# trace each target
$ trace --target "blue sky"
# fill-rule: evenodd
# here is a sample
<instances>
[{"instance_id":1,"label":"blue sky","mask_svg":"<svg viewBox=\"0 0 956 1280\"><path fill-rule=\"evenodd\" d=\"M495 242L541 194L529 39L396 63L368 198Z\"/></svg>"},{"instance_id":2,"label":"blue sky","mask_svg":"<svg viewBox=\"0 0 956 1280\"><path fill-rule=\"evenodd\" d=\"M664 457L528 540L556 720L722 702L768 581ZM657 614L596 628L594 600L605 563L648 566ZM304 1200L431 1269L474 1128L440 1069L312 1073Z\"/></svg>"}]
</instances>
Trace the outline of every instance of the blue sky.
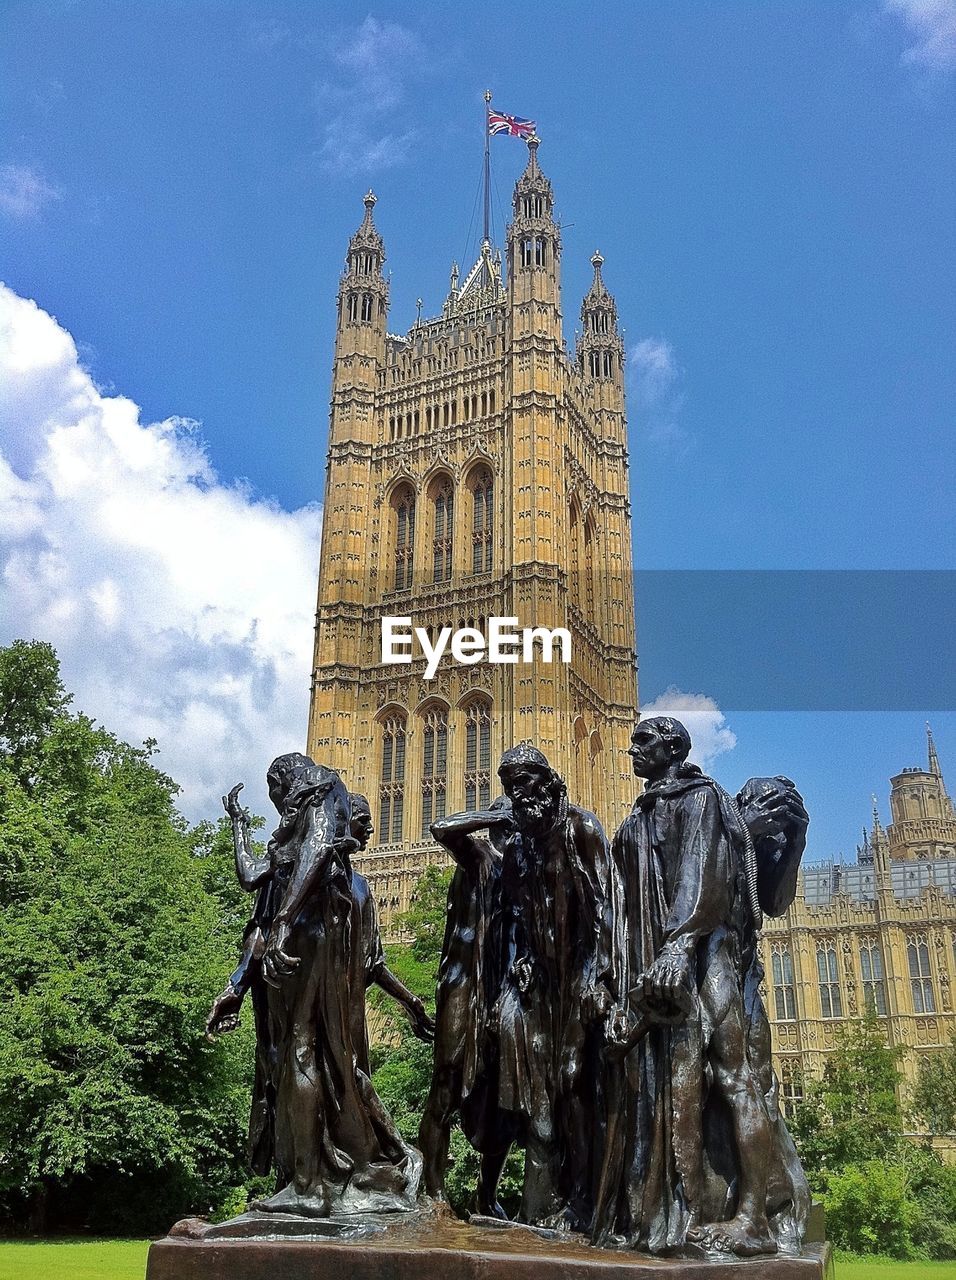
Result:
<instances>
[{"instance_id":1,"label":"blue sky","mask_svg":"<svg viewBox=\"0 0 956 1280\"><path fill-rule=\"evenodd\" d=\"M392 330L441 307L451 262L474 252L485 87L501 109L536 118L562 221L565 331L570 340L597 246L627 334L636 563L652 569L953 569L956 226L956 5L950 0L859 0L855 3L550 4L545 11L437 4L355 5L61 2L8 4L0 12L0 280L60 322L56 331L11 301L14 326L35 325L65 388L85 368L105 402L128 396L143 428L186 417L200 428L165 427L153 544L115 530L99 505L66 519L46 448L28 446L18 426L49 433L32 372L9 402L3 449L19 484L49 486L8 538L19 556L4 634L42 625L62 649L67 675L94 714L130 734L152 728L183 738L179 714L194 715L195 732L255 770L259 756L240 742L268 730L269 697L281 698L274 722L292 730L303 688L283 685L283 661L299 662L309 643L289 636L310 615L314 564L287 571L282 589L307 597L271 648L241 614L261 551L243 544L249 571L214 589L204 613L199 572L215 573L211 557L186 582L175 494L198 510L203 492L243 529L247 503L287 553L307 556L322 488L334 300L345 247L370 184L392 274ZM738 746L713 758L714 773L733 785L753 770L788 771L804 786L814 811L817 855L849 850L876 790L884 806L889 773L923 758L922 722L929 717L956 788L956 713L944 706L889 707L883 712L743 712L721 705ZM77 600L68 621L39 589L24 546L36 558L53 536ZM526 151L518 141L494 140L497 230ZM199 809L219 786L198 742L193 753L169 758L188 772ZM925 652L899 654L900 664L939 662L938 623L928 618ZM123 619L160 634L156 689L141 673L155 651ZM140 464L129 422L112 481ZM660 648L641 657L659 693L668 665ZM93 527L96 547L79 565L67 553ZM229 723L234 689L241 688L247 729ZM159 603L148 617L134 597L157 589ZM205 677L219 692L215 707L195 692ZM860 618L860 646L880 618ZM77 359L62 347L61 330L76 340Z\"/></svg>"}]
</instances>

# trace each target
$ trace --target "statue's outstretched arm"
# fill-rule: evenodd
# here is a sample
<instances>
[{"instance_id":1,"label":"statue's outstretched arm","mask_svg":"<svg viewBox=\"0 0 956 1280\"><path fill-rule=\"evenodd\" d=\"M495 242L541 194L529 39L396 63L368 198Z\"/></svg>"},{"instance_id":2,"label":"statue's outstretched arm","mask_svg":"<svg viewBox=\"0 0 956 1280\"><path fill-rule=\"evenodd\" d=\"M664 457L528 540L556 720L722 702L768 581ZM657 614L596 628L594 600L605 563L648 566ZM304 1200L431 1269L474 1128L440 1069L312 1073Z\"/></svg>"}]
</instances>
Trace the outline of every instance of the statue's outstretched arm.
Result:
<instances>
[{"instance_id":1,"label":"statue's outstretched arm","mask_svg":"<svg viewBox=\"0 0 956 1280\"><path fill-rule=\"evenodd\" d=\"M387 966L383 965L379 970L375 979L378 986L400 1004L405 1010L411 1023L414 1034L420 1039L426 1042L434 1041L435 1023L428 1014L423 1001L410 990Z\"/></svg>"},{"instance_id":2,"label":"statue's outstretched arm","mask_svg":"<svg viewBox=\"0 0 956 1280\"><path fill-rule=\"evenodd\" d=\"M251 892L260 886L269 876L271 869L269 857L256 855L252 841L249 810L240 805L238 795L244 784L240 783L235 785L222 800L225 809L231 820L237 878L245 891Z\"/></svg>"}]
</instances>

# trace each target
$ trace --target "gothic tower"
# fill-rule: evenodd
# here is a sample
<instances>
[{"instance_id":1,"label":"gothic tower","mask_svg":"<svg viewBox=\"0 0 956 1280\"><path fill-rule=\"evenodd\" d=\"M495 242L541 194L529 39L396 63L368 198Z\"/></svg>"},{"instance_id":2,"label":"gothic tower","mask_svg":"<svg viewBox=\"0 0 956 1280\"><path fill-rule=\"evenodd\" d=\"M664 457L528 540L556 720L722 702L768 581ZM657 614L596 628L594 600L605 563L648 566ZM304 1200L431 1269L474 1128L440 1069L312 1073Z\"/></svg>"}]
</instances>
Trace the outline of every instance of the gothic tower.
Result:
<instances>
[{"instance_id":1,"label":"gothic tower","mask_svg":"<svg viewBox=\"0 0 956 1280\"><path fill-rule=\"evenodd\" d=\"M386 928L406 908L422 867L446 860L427 831L435 817L486 803L498 793L495 769L500 752L520 741L535 741L567 779L570 795L614 831L635 792L625 752L636 709L636 666L622 345L614 300L603 283L601 254L593 256L594 280L581 308L583 331L572 358L564 342L560 292L561 237L550 183L537 164L538 138L530 138L528 166L516 184L504 262L487 240L463 283L456 265L441 313L398 336L387 333L388 288L382 273L385 247L373 221L374 194L365 196L365 218L350 243L339 292L308 747L310 755L341 770L349 788L369 795L377 830L364 861ZM571 661L461 665L447 655L430 681L417 647L410 665L382 665L381 618L403 616L435 637L443 626L487 632L488 618L518 618L520 627L566 628L571 636Z\"/></svg>"},{"instance_id":2,"label":"gothic tower","mask_svg":"<svg viewBox=\"0 0 956 1280\"><path fill-rule=\"evenodd\" d=\"M932 860L956 857L956 813L946 790L931 729L927 724L927 768L909 767L891 779L890 803L892 822L887 832L890 858L903 860Z\"/></svg>"}]
</instances>

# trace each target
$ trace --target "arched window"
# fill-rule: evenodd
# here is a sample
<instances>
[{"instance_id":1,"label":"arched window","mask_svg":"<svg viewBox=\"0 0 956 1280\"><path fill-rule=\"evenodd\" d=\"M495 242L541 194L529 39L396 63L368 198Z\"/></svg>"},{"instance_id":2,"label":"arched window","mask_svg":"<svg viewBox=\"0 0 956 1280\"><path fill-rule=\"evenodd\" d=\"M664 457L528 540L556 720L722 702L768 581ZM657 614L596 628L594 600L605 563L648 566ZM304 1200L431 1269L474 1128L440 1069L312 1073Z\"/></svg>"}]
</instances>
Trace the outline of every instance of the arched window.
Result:
<instances>
[{"instance_id":1,"label":"arched window","mask_svg":"<svg viewBox=\"0 0 956 1280\"><path fill-rule=\"evenodd\" d=\"M935 1003L928 948L925 937L918 936L907 938L907 952L914 1011L918 1013L935 1013Z\"/></svg>"},{"instance_id":2,"label":"arched window","mask_svg":"<svg viewBox=\"0 0 956 1280\"><path fill-rule=\"evenodd\" d=\"M595 526L589 515L584 521L584 597L583 606L587 621L593 624L595 620L594 593L594 580L595 566L594 562Z\"/></svg>"},{"instance_id":3,"label":"arched window","mask_svg":"<svg viewBox=\"0 0 956 1280\"><path fill-rule=\"evenodd\" d=\"M835 945L831 942L825 942L817 948L816 953L819 985L823 1018L841 1019L843 1015L842 1010L842 999Z\"/></svg>"},{"instance_id":4,"label":"arched window","mask_svg":"<svg viewBox=\"0 0 956 1280\"><path fill-rule=\"evenodd\" d=\"M579 507L576 499L572 497L570 504L569 517L569 561L570 593L571 601L578 609L582 608L581 588L582 584L581 570L582 562L581 533L581 519Z\"/></svg>"},{"instance_id":5,"label":"arched window","mask_svg":"<svg viewBox=\"0 0 956 1280\"><path fill-rule=\"evenodd\" d=\"M437 583L449 581L452 576L454 521L454 492L451 480L447 477L443 477L432 487L431 496L434 505L433 518L432 558L433 562L433 581Z\"/></svg>"},{"instance_id":6,"label":"arched window","mask_svg":"<svg viewBox=\"0 0 956 1280\"><path fill-rule=\"evenodd\" d=\"M386 843L397 843L403 839L406 727L405 715L396 712L383 721L382 728L382 760L379 795L379 827L380 839Z\"/></svg>"},{"instance_id":7,"label":"arched window","mask_svg":"<svg viewBox=\"0 0 956 1280\"><path fill-rule=\"evenodd\" d=\"M784 1114L787 1119L791 1119L797 1107L802 1103L804 1095L801 1070L799 1060L787 1059L782 1062L780 1083Z\"/></svg>"},{"instance_id":8,"label":"arched window","mask_svg":"<svg viewBox=\"0 0 956 1280\"><path fill-rule=\"evenodd\" d=\"M421 784L422 790L422 810L421 839L426 840L431 838L430 827L433 822L445 816L446 808L447 740L448 723L447 711L444 707L434 706L423 714L423 748Z\"/></svg>"},{"instance_id":9,"label":"arched window","mask_svg":"<svg viewBox=\"0 0 956 1280\"><path fill-rule=\"evenodd\" d=\"M793 1020L796 1016L795 989L792 955L789 948L784 946L775 946L771 954L775 1011L777 1020Z\"/></svg>"},{"instance_id":10,"label":"arched window","mask_svg":"<svg viewBox=\"0 0 956 1280\"><path fill-rule=\"evenodd\" d=\"M371 322L373 310L372 307L372 296L369 294L364 294L362 298L362 315L361 317L363 322Z\"/></svg>"},{"instance_id":11,"label":"arched window","mask_svg":"<svg viewBox=\"0 0 956 1280\"><path fill-rule=\"evenodd\" d=\"M393 496L393 504L396 514L395 562L394 589L398 590L411 588L412 582L414 551L415 510L415 494L410 485L402 485Z\"/></svg>"},{"instance_id":12,"label":"arched window","mask_svg":"<svg viewBox=\"0 0 956 1280\"><path fill-rule=\"evenodd\" d=\"M475 699L468 706L466 712L465 769L465 806L467 810L486 809L490 802L491 724L491 703L485 699Z\"/></svg>"},{"instance_id":13,"label":"arched window","mask_svg":"<svg viewBox=\"0 0 956 1280\"><path fill-rule=\"evenodd\" d=\"M493 564L493 524L494 508L493 503L494 489L492 473L487 467L479 467L471 476L469 483L473 502L472 537L472 573L480 573L490 571Z\"/></svg>"},{"instance_id":14,"label":"arched window","mask_svg":"<svg viewBox=\"0 0 956 1280\"><path fill-rule=\"evenodd\" d=\"M869 1012L874 1012L879 1016L886 1016L887 1010L883 959L879 941L874 938L860 940L860 959L865 1009Z\"/></svg>"},{"instance_id":15,"label":"arched window","mask_svg":"<svg viewBox=\"0 0 956 1280\"><path fill-rule=\"evenodd\" d=\"M358 317L358 295L351 293L348 296L348 320L352 322L356 321Z\"/></svg>"}]
</instances>

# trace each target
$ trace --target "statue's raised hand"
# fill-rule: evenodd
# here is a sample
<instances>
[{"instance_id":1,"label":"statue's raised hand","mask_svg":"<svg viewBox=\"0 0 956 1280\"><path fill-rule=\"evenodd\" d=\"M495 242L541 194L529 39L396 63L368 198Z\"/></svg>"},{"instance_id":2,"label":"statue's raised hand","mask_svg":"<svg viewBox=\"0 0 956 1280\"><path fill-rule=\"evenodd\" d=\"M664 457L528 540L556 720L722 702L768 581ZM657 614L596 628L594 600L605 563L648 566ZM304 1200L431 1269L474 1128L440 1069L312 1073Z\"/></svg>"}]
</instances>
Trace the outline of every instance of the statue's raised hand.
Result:
<instances>
[{"instance_id":1,"label":"statue's raised hand","mask_svg":"<svg viewBox=\"0 0 956 1280\"><path fill-rule=\"evenodd\" d=\"M249 819L249 811L240 805L238 799L239 792L243 789L244 784L240 782L233 787L226 796L222 797L222 802L225 810L229 817L235 822L247 823Z\"/></svg>"}]
</instances>

